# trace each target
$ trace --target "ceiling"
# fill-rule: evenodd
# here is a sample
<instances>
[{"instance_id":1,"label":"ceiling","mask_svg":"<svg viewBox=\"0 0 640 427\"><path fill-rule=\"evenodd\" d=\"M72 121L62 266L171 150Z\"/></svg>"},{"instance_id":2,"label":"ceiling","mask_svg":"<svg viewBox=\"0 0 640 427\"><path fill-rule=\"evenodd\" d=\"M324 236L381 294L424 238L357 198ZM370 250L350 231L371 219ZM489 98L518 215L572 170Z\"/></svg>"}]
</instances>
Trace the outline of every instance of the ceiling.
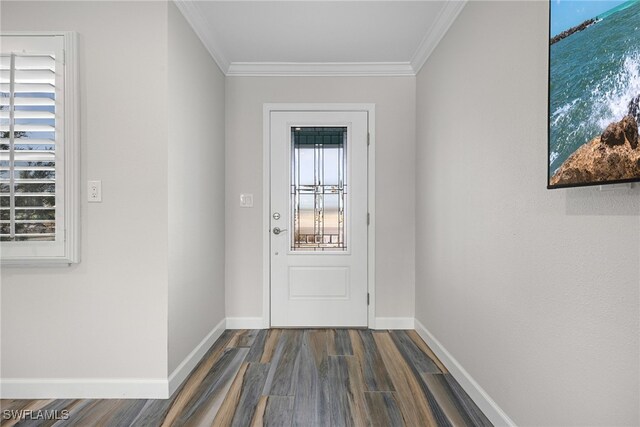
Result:
<instances>
[{"instance_id":1,"label":"ceiling","mask_svg":"<svg viewBox=\"0 0 640 427\"><path fill-rule=\"evenodd\" d=\"M175 0L176 4L225 74L230 75L415 75L457 16L464 5L463 1L206 1Z\"/></svg>"}]
</instances>

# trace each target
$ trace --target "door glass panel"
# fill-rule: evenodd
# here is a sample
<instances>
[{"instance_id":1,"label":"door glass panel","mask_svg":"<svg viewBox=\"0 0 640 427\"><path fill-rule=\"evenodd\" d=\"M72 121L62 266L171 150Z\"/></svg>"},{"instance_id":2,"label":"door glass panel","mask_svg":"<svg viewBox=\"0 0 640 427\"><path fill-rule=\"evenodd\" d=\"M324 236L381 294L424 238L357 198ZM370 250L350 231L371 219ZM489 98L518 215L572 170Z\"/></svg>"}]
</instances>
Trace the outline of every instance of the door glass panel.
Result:
<instances>
[{"instance_id":1,"label":"door glass panel","mask_svg":"<svg viewBox=\"0 0 640 427\"><path fill-rule=\"evenodd\" d=\"M346 233L346 197L347 193L346 154L347 127L296 127L292 130L291 193L292 225L293 231L291 245L292 251L343 251L347 250Z\"/></svg>"}]
</instances>

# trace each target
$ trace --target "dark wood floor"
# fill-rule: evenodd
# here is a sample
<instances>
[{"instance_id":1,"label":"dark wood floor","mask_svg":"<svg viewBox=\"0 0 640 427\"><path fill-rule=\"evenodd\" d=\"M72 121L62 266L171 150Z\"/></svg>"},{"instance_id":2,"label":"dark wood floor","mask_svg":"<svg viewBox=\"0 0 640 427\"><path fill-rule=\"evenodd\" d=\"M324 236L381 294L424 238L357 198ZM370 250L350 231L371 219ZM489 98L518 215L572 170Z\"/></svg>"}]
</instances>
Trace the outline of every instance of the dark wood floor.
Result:
<instances>
[{"instance_id":1,"label":"dark wood floor","mask_svg":"<svg viewBox=\"0 0 640 427\"><path fill-rule=\"evenodd\" d=\"M2 414L7 410L58 411L68 410L68 419L60 421L19 421L2 419L1 426L217 426L305 426L485 426L491 424L415 331L330 330L272 330L225 331L173 397L165 400L1 400Z\"/></svg>"}]
</instances>

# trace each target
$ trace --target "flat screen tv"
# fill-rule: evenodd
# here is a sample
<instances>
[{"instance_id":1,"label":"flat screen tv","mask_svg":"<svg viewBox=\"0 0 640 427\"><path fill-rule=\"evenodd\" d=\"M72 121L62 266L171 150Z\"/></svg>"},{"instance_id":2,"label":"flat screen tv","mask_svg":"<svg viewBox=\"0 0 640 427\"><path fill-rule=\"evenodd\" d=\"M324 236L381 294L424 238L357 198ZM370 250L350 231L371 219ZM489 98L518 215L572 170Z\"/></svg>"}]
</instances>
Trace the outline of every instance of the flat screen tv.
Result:
<instances>
[{"instance_id":1,"label":"flat screen tv","mask_svg":"<svg viewBox=\"0 0 640 427\"><path fill-rule=\"evenodd\" d=\"M640 181L640 150L638 132L640 120L640 0L624 1L582 1L550 0L550 14L548 144L548 188L556 188Z\"/></svg>"}]
</instances>

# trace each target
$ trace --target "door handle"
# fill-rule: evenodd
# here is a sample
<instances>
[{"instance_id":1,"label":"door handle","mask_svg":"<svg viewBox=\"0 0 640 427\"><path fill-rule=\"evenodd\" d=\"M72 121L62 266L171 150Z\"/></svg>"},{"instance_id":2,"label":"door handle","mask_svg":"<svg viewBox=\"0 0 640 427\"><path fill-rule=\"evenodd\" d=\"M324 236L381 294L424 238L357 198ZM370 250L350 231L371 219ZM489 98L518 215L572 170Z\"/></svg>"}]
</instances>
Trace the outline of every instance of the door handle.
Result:
<instances>
[{"instance_id":1,"label":"door handle","mask_svg":"<svg viewBox=\"0 0 640 427\"><path fill-rule=\"evenodd\" d=\"M281 229L278 227L274 227L272 231L274 233L272 234L278 235L283 232L287 230L285 229Z\"/></svg>"}]
</instances>

